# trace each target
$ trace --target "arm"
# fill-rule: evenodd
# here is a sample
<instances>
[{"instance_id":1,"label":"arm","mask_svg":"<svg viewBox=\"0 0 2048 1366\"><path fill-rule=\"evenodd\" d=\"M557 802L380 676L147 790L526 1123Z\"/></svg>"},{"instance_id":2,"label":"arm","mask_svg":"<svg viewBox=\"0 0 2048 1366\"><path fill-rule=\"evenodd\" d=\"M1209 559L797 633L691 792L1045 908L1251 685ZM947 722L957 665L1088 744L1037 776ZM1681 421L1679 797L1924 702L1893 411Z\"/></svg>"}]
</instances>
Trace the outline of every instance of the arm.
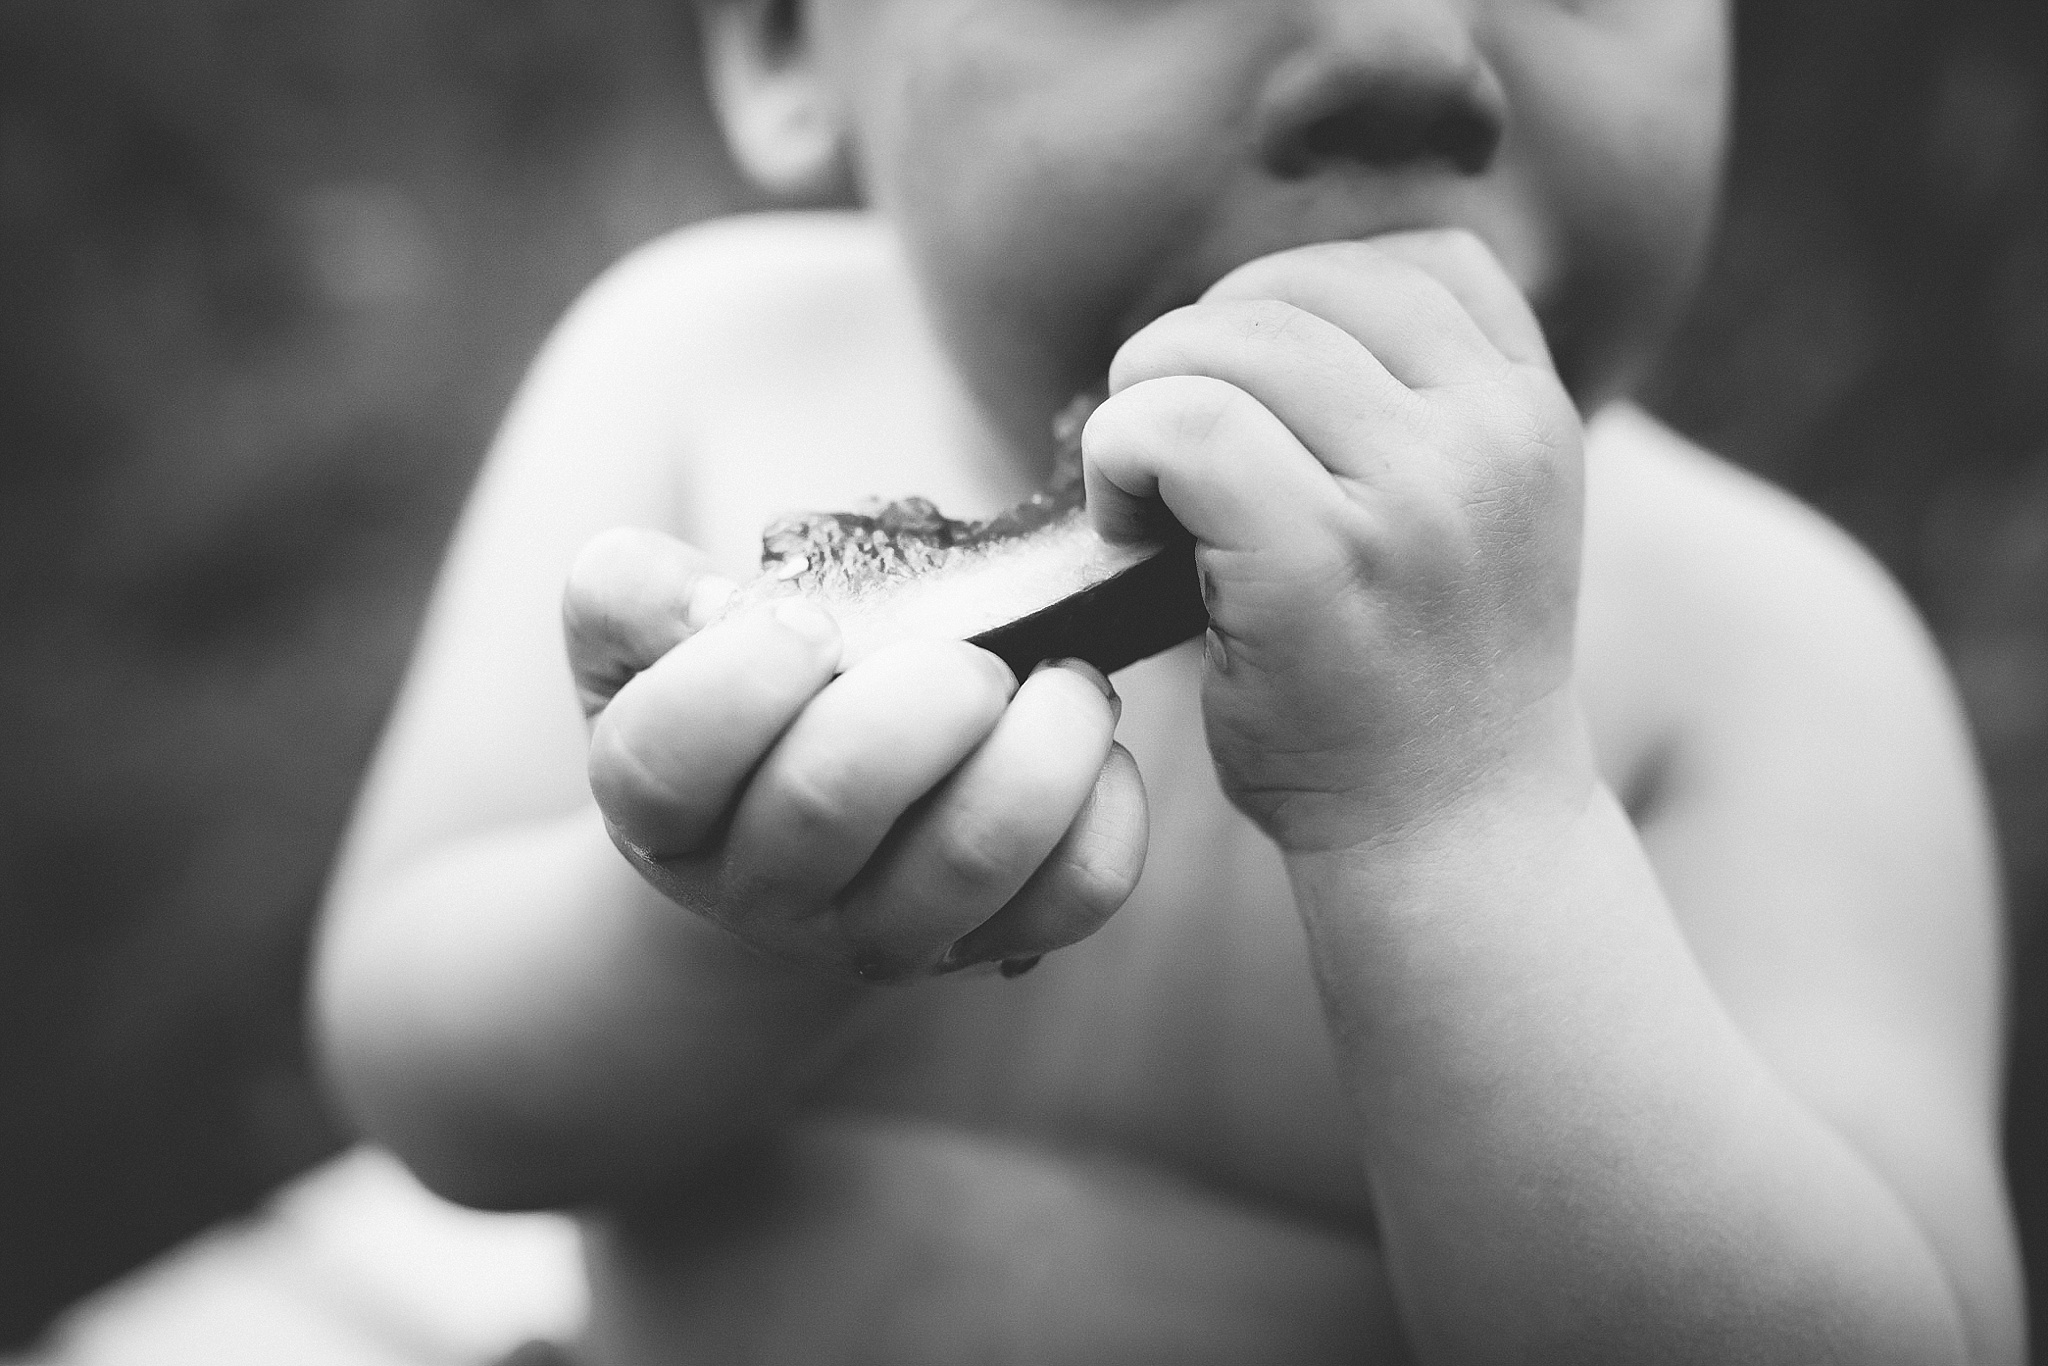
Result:
<instances>
[{"instance_id":1,"label":"arm","mask_svg":"<svg viewBox=\"0 0 2048 1366\"><path fill-rule=\"evenodd\" d=\"M328 1075L350 1113L444 1195L506 1208L606 1201L673 1180L786 1111L833 1056L875 990L858 978L922 973L960 943L954 962L1039 951L1089 932L1123 899L1142 856L1142 801L1127 757L1110 748L1111 707L1093 680L1053 668L1017 688L993 658L963 645L925 643L879 654L839 678L833 625L768 608L706 627L716 588L704 559L656 530L691 525L670 483L690 417L675 401L704 329L687 258L669 247L600 285L551 342L513 412L463 521L332 892L316 960L313 1026Z\"/></svg>"},{"instance_id":2,"label":"arm","mask_svg":"<svg viewBox=\"0 0 2048 1366\"><path fill-rule=\"evenodd\" d=\"M1531 796L1479 802L1402 847L1297 856L1290 860L1347 1073L1361 1098L1360 1140L1378 1197L1389 1264L1417 1350L1454 1361L1560 1352L1579 1360L2018 1361L2016 1300L1989 1111L1969 1067L1948 1071L1933 1039L1892 1019L1932 1003L1817 1000L1798 960L1744 965L1747 978L1781 974L1778 990L1741 1001L1759 1012L1746 1018L1703 972L1619 807L1599 789L1578 812ZM1697 838L1675 812L1650 831L1652 846ZM1955 954L1942 951L1932 975L1947 975ZM1700 899L1693 912L1714 917L1722 908Z\"/></svg>"},{"instance_id":3,"label":"arm","mask_svg":"<svg viewBox=\"0 0 2048 1366\"><path fill-rule=\"evenodd\" d=\"M404 1155L430 1184L455 1198L496 1205L530 1205L646 1175L577 1141L561 1120L578 1109L611 1111L617 1076L586 1065L591 1041L651 1041L667 1033L645 1017L677 1010L659 975L724 946L654 895L613 850L592 803L585 773L585 727L563 658L561 589L583 543L610 526L668 526L680 519L669 452L687 430L684 414L663 402L690 346L677 297L688 249L674 244L628 263L577 306L543 352L505 424L456 533L408 677L368 780L329 897L315 965L312 1027L329 1080L356 1121ZM730 1030L765 1051L807 1052L806 1014L794 1011L787 1031ZM620 1132L631 1136L660 1116L621 1114ZM753 1058L756 1077L800 1074Z\"/></svg>"},{"instance_id":4,"label":"arm","mask_svg":"<svg viewBox=\"0 0 2048 1366\"><path fill-rule=\"evenodd\" d=\"M1726 600L1799 603L1775 616L1729 611L1719 637L1634 643L1741 662L1699 678L1685 709L1719 718L1722 734L1689 729L1641 837L1597 778L1570 671L1578 556L1576 435L1531 321L1479 248L1440 237L1289 254L1256 263L1128 346L1088 447L1111 527L1130 500L1157 493L1199 537L1216 626L1205 698L1213 747L1232 797L1281 843L1298 894L1381 1222L1389 1279L1418 1360L2018 1361L2015 1267L1996 1171L1996 935L1980 807L1939 673L1893 603L1830 553L1766 557Z\"/></svg>"}]
</instances>

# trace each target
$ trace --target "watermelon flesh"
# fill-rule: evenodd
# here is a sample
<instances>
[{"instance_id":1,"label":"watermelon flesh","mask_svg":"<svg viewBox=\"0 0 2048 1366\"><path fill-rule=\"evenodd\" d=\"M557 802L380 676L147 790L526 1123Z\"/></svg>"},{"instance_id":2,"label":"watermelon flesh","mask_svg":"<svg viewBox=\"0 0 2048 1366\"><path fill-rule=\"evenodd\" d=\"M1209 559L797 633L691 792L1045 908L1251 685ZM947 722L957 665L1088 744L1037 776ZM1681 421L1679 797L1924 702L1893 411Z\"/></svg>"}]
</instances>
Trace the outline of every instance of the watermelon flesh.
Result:
<instances>
[{"instance_id":1,"label":"watermelon flesh","mask_svg":"<svg viewBox=\"0 0 2048 1366\"><path fill-rule=\"evenodd\" d=\"M1208 626L1190 536L1171 523L1147 541L1110 543L1096 533L1085 511L1078 434L1092 403L1078 403L1060 419L1053 486L985 521L946 518L928 499L906 498L865 512L798 513L772 522L763 535L762 576L740 592L735 605L798 593L829 608L844 636L843 669L893 641L924 636L966 640L999 655L1021 680L1043 659L1080 658L1108 673L1180 643Z\"/></svg>"}]
</instances>

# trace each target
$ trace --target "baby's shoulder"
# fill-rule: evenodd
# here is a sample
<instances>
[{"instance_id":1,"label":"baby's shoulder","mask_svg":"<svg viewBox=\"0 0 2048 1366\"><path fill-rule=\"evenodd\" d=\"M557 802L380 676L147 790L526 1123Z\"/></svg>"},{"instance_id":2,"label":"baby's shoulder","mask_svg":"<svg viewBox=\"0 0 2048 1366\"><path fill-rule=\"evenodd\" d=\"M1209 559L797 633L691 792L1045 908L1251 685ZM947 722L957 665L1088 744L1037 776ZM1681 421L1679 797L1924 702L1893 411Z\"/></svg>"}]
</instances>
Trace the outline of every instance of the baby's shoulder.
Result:
<instances>
[{"instance_id":1,"label":"baby's shoulder","mask_svg":"<svg viewBox=\"0 0 2048 1366\"><path fill-rule=\"evenodd\" d=\"M1639 408L1621 404L1596 418L1589 431L1588 527L1590 572L1611 572L1673 602L1707 613L1733 610L1739 618L1759 609L1796 612L1820 602L1839 607L1839 595L1875 595L1897 605L1889 579L1871 555L1821 513L1783 489L1702 448Z\"/></svg>"},{"instance_id":2,"label":"baby's shoulder","mask_svg":"<svg viewBox=\"0 0 2048 1366\"><path fill-rule=\"evenodd\" d=\"M786 369L811 361L850 328L872 326L875 315L895 315L910 306L910 289L893 237L878 219L863 213L818 211L735 215L686 226L623 256L590 287L567 314L551 346L572 348L638 367L652 354L671 367L729 373L744 369Z\"/></svg>"},{"instance_id":3,"label":"baby's shoulder","mask_svg":"<svg viewBox=\"0 0 2048 1366\"><path fill-rule=\"evenodd\" d=\"M872 214L822 211L734 216L680 229L627 255L587 289L550 337L513 413L512 432L537 431L577 478L605 479L607 467L635 486L662 486L660 528L692 541L737 573L754 562L764 521L796 508L845 506L867 497L917 491L962 505L970 501L953 447L962 397L932 338L893 232Z\"/></svg>"},{"instance_id":4,"label":"baby's shoulder","mask_svg":"<svg viewBox=\"0 0 2048 1366\"><path fill-rule=\"evenodd\" d=\"M698 308L815 301L820 291L860 290L901 271L900 254L883 220L859 211L788 211L739 214L705 220L676 229L629 252L608 268L578 307L599 308L652 301Z\"/></svg>"},{"instance_id":5,"label":"baby's shoulder","mask_svg":"<svg viewBox=\"0 0 2048 1366\"><path fill-rule=\"evenodd\" d=\"M1738 731L1758 735L1797 725L1834 728L1864 724L1950 730L1955 713L1944 670L1915 609L1876 558L1823 515L1785 491L1699 447L1641 410L1623 406L1600 416L1590 431L1582 644L1597 691L1606 690L1617 710L1633 712L1643 733L1712 735L1717 743Z\"/></svg>"}]
</instances>

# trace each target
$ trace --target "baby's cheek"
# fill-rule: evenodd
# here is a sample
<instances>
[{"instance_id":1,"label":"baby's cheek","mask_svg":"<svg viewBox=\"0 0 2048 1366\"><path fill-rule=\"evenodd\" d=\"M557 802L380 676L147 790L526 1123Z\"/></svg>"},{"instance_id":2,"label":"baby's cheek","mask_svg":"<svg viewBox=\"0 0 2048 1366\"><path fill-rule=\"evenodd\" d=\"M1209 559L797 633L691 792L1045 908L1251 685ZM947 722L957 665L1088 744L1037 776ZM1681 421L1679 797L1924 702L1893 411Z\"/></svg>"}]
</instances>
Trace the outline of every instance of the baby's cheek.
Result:
<instances>
[{"instance_id":1,"label":"baby's cheek","mask_svg":"<svg viewBox=\"0 0 2048 1366\"><path fill-rule=\"evenodd\" d=\"M898 227L933 322L978 398L1038 446L1048 418L1076 392L1098 388L1117 344L1150 317L1190 298L1208 279L1177 282L1176 265L1195 257L1214 212L1220 165L1243 140L1228 133L1230 110L1208 82L1154 53L1119 59L1146 24L1101 24L1123 36L1096 49L958 40L914 63L909 75L866 120L871 200Z\"/></svg>"},{"instance_id":2,"label":"baby's cheek","mask_svg":"<svg viewBox=\"0 0 2048 1366\"><path fill-rule=\"evenodd\" d=\"M1553 16L1522 21L1559 34L1554 41L1525 43L1509 77L1515 86L1515 122L1503 173L1528 186L1539 202L1530 221L1540 223L1554 259L1548 278L1533 291L1559 370L1583 412L1591 410L1626 386L1673 322L1703 262L1716 217L1725 133L1725 33L1719 0L1671 0L1657 9L1641 3L1642 16L1623 15L1607 27Z\"/></svg>"}]
</instances>

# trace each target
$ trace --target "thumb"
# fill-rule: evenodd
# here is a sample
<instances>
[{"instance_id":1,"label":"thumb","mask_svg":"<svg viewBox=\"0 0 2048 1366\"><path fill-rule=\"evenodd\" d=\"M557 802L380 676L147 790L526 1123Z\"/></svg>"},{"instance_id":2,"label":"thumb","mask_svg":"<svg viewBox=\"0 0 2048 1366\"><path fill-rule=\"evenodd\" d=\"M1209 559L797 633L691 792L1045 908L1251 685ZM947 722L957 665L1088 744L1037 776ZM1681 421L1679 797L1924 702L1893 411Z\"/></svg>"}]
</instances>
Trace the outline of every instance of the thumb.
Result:
<instances>
[{"instance_id":1,"label":"thumb","mask_svg":"<svg viewBox=\"0 0 2048 1366\"><path fill-rule=\"evenodd\" d=\"M621 528L603 533L589 542L574 561L563 593L563 626L571 670L586 717L595 717L628 681L711 621L735 589L731 581L709 571L707 556L678 539L644 528Z\"/></svg>"}]
</instances>

